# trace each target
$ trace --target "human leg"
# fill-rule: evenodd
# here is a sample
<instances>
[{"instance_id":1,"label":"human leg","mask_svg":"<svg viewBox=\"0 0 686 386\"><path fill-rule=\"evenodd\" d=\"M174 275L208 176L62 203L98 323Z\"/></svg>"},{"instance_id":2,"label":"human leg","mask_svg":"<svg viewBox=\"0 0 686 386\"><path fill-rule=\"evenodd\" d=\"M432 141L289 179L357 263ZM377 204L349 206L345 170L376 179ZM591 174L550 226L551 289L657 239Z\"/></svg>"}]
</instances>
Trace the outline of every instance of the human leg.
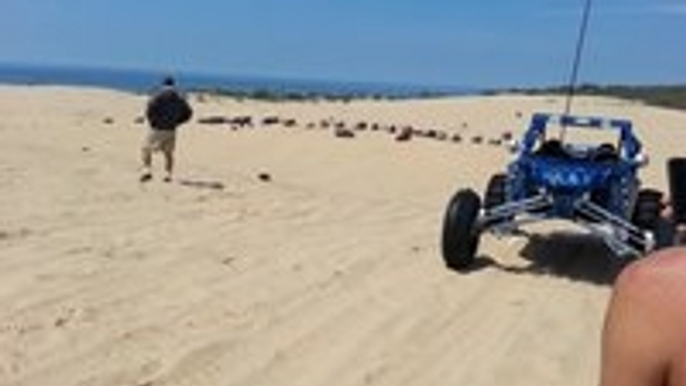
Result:
<instances>
[{"instance_id":1,"label":"human leg","mask_svg":"<svg viewBox=\"0 0 686 386\"><path fill-rule=\"evenodd\" d=\"M166 182L170 182L172 178L174 165L174 157L173 150L166 150L163 152L165 159L165 170L166 174L164 178L165 183Z\"/></svg>"},{"instance_id":2,"label":"human leg","mask_svg":"<svg viewBox=\"0 0 686 386\"><path fill-rule=\"evenodd\" d=\"M143 182L149 181L152 177L152 150L150 146L146 142L141 150L141 158L143 166L142 167L142 172L140 177L140 181Z\"/></svg>"}]
</instances>

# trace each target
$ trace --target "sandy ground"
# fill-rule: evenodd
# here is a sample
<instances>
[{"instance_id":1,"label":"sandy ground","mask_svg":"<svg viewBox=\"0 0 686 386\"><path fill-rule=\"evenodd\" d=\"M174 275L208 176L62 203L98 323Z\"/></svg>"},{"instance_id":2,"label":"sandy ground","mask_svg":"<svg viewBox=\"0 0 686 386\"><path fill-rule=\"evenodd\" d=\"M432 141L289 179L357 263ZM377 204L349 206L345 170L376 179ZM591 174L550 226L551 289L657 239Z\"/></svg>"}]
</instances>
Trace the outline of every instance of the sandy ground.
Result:
<instances>
[{"instance_id":1,"label":"sandy ground","mask_svg":"<svg viewBox=\"0 0 686 386\"><path fill-rule=\"evenodd\" d=\"M593 385L597 380L601 322L615 270L609 253L600 242L555 226L535 229L539 236L505 238L483 237L476 269L464 275L446 270L440 257L439 240L444 207L458 187L473 187L481 192L491 174L503 169L510 156L502 146L470 144L470 137L496 138L504 131L522 132L532 111L560 111L562 101L554 98L509 96L417 101L330 103L259 103L193 98L197 117L252 115L258 124L252 130L188 123L179 135L177 179L169 185L156 178L144 186L138 183L138 151L146 126L134 122L146 100L142 97L108 91L50 87L0 87L0 386L323 385L493 385ZM612 99L590 98L577 100L577 111L633 118L653 162L643 174L647 185L665 188L664 159L683 152L686 141L686 114ZM461 133L463 143L421 138L400 144L384 131L359 131L354 139L335 138L330 129L306 128L327 118L352 124L363 121ZM269 115L297 119L296 127L262 126L258 120ZM259 173L269 173L271 181L260 181Z\"/></svg>"}]
</instances>

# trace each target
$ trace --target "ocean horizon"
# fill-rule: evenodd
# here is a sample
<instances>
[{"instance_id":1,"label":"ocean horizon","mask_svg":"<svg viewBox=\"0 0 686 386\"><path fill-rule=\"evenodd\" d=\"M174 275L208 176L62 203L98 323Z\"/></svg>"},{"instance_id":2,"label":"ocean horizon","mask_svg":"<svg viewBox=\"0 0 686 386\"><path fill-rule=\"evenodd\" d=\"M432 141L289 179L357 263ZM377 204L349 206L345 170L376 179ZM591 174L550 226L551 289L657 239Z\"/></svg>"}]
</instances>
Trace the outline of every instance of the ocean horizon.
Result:
<instances>
[{"instance_id":1,"label":"ocean horizon","mask_svg":"<svg viewBox=\"0 0 686 386\"><path fill-rule=\"evenodd\" d=\"M324 96L395 97L399 98L429 95L463 95L478 94L479 90L465 87L369 82L300 79L252 76L241 76L184 72L171 73L177 80L180 86L187 90L207 90L234 93L245 93L266 92L278 95L320 95ZM92 67L0 63L0 84L23 85L58 85L106 88L135 93L145 93L158 86L162 78L170 73L162 71L126 69L111 69Z\"/></svg>"}]
</instances>

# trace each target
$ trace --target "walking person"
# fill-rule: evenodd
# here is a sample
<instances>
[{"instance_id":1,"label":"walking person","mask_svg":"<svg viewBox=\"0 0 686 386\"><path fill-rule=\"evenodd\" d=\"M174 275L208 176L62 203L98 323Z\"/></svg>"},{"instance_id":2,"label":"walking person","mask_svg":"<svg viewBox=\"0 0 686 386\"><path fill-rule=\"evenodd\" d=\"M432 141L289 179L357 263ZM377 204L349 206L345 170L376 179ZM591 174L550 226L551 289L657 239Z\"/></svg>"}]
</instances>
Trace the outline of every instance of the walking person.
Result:
<instances>
[{"instance_id":1,"label":"walking person","mask_svg":"<svg viewBox=\"0 0 686 386\"><path fill-rule=\"evenodd\" d=\"M165 162L165 170L164 181L169 183L172 179L174 166L174 153L176 142L176 130L182 124L190 120L193 112L188 102L175 87L175 80L171 77L167 77L162 81L162 86L148 101L145 114L150 126L142 150L143 171L140 178L141 183L152 179L152 153L159 151L163 153Z\"/></svg>"}]
</instances>

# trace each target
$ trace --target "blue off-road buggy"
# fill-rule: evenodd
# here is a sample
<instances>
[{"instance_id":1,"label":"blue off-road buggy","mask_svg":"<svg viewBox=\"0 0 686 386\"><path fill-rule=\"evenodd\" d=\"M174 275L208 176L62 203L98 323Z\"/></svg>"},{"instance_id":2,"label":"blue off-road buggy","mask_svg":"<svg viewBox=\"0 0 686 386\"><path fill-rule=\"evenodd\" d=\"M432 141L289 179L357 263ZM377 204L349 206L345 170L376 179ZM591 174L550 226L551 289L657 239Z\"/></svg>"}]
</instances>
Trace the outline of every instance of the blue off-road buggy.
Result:
<instances>
[{"instance_id":1,"label":"blue off-road buggy","mask_svg":"<svg viewBox=\"0 0 686 386\"><path fill-rule=\"evenodd\" d=\"M458 191L448 205L443 224L442 249L444 259L448 267L459 270L468 268L474 263L481 233L488 231L503 235L517 231L521 225L544 220L568 220L588 229L592 233L602 238L610 249L618 256L642 255L656 249L668 238L668 231L661 222L662 193L652 189L641 189L637 169L647 164L647 158L642 155L640 143L633 132L631 122L627 120L547 114L535 114L528 129L519 143L512 146L517 158L510 163L506 174L495 174L488 183L483 200L471 188ZM613 143L605 142L597 144L573 143L552 137L549 132L555 125L564 133L576 130L614 132Z\"/></svg>"}]
</instances>

